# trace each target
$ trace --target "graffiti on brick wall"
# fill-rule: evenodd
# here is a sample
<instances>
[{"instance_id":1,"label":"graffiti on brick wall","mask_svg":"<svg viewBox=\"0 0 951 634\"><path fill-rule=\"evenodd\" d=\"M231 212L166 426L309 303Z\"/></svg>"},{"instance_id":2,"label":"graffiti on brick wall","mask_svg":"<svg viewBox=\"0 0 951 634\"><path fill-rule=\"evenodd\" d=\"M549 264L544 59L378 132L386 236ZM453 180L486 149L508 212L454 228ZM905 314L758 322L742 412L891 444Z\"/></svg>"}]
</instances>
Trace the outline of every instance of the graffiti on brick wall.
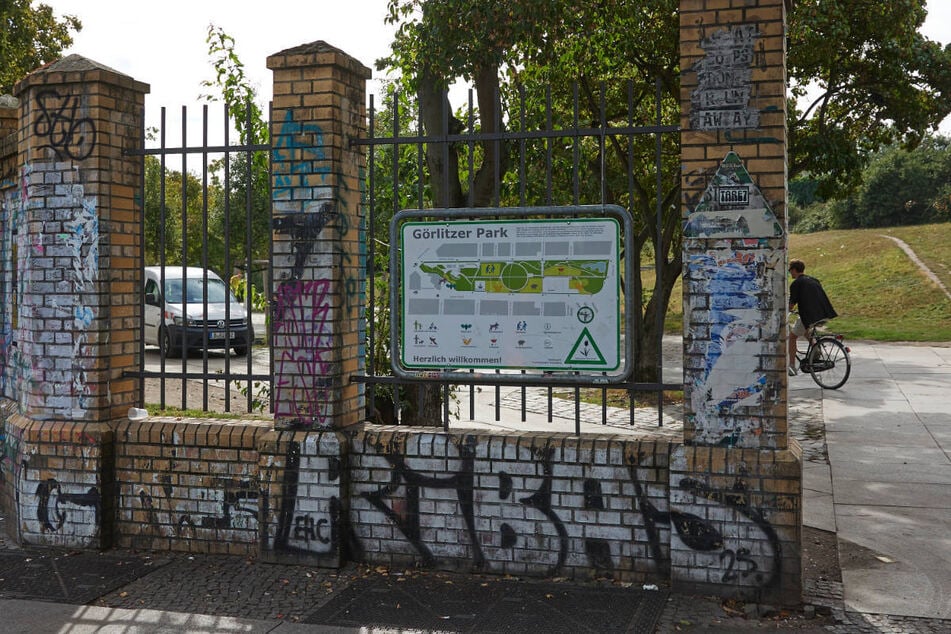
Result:
<instances>
[{"instance_id":1,"label":"graffiti on brick wall","mask_svg":"<svg viewBox=\"0 0 951 634\"><path fill-rule=\"evenodd\" d=\"M101 509L101 497L97 487L91 487L82 493L67 493L55 478L49 478L38 483L35 493L37 517L41 533L60 533L67 523L77 528L76 532L94 535L98 533ZM93 511L90 519L88 510Z\"/></svg>"},{"instance_id":2,"label":"graffiti on brick wall","mask_svg":"<svg viewBox=\"0 0 951 634\"><path fill-rule=\"evenodd\" d=\"M449 444L446 453L435 451L410 458L404 454L406 439L376 445L377 457L364 453L351 472L356 495L350 499L354 536L363 546L362 553L405 553L394 538L410 544L421 566L467 561L475 568L504 573L509 565L526 565L540 574L559 575L578 569L612 574L633 570L647 573L668 568L672 536L688 549L711 558L705 566L722 570L720 582L765 587L778 582L781 563L780 540L762 512L752 506L744 484L739 480L731 490L723 490L683 477L668 500L665 482L645 481L638 471L657 474L657 466L642 456L627 455L619 446L594 463L591 448L576 451L554 446L506 447L497 455L488 445L466 435ZM419 447L440 444L436 436L419 439ZM393 527L399 532L386 539L379 522Z\"/></svg>"},{"instance_id":3,"label":"graffiti on brick wall","mask_svg":"<svg viewBox=\"0 0 951 634\"><path fill-rule=\"evenodd\" d=\"M297 281L303 279L305 266L309 257L314 254L318 239L323 228L334 218L338 216L331 201L312 201L305 212L279 216L274 218L273 227L278 234L288 235L291 239L291 268L290 281Z\"/></svg>"},{"instance_id":4,"label":"graffiti on brick wall","mask_svg":"<svg viewBox=\"0 0 951 634\"><path fill-rule=\"evenodd\" d=\"M32 250L27 229L26 211L29 206L32 165L28 164L21 168L19 178L18 195L12 210L14 216L9 220L16 234L14 240L15 250L13 266L16 270L16 286L10 289L14 301L9 302L11 333L8 348L8 361L4 368L10 380L5 387L5 394L17 402L20 413L26 411L31 395L36 392L32 361L35 357L32 352L32 330L26 327L30 322L31 316L24 306L23 300L31 266Z\"/></svg>"},{"instance_id":5,"label":"graffiti on brick wall","mask_svg":"<svg viewBox=\"0 0 951 634\"><path fill-rule=\"evenodd\" d=\"M688 356L699 357L699 362L690 362L685 369L685 384L689 391L688 421L694 425L696 441L705 444L728 446L753 446L759 444L756 437L763 433L761 409L777 399L779 387L767 379L767 373L772 367L779 340L782 313L774 304L783 297L783 251L775 249L763 249L757 240L734 241L736 249L728 247L687 254L685 281L691 298L706 298L706 305L699 306L687 301Z\"/></svg>"},{"instance_id":6,"label":"graffiti on brick wall","mask_svg":"<svg viewBox=\"0 0 951 634\"><path fill-rule=\"evenodd\" d=\"M762 512L751 504L749 491L742 479L736 479L732 488L728 489L717 488L695 479L683 477L678 484L679 489L690 493L698 499L708 500L720 506L734 511L754 525L759 534L759 539L755 539L747 530L745 540L735 539L739 543L744 542L748 545L738 545L734 548L726 547L719 551L718 558L723 571L720 581L724 583L741 583L767 588L777 585L782 571L782 552L781 543L777 534ZM734 518L729 521L735 525L742 524ZM735 531L742 536L744 531ZM765 543L768 547L762 548Z\"/></svg>"},{"instance_id":7,"label":"graffiti on brick wall","mask_svg":"<svg viewBox=\"0 0 951 634\"><path fill-rule=\"evenodd\" d=\"M16 218L19 207L19 191L15 186L8 189L0 188L0 272L0 325L0 396L16 399L11 390L12 383L9 379L12 370L10 366L13 343L13 332L15 295L12 286L15 257L13 236Z\"/></svg>"},{"instance_id":8,"label":"graffiti on brick wall","mask_svg":"<svg viewBox=\"0 0 951 634\"><path fill-rule=\"evenodd\" d=\"M473 563L480 568L485 561L475 527L473 493L474 473L474 437L467 435L457 447L460 465L457 471L446 477L427 476L409 467L401 453L389 452L384 455L391 468L389 482L373 491L361 492L361 496L393 522L421 556L423 565L434 566L435 558L422 537L420 518L420 494L423 489L455 491L471 546ZM538 502L550 511L550 506L543 499ZM405 487L405 492L397 497L395 493Z\"/></svg>"},{"instance_id":9,"label":"graffiti on brick wall","mask_svg":"<svg viewBox=\"0 0 951 634\"><path fill-rule=\"evenodd\" d=\"M83 186L76 183L70 189L71 195L67 200L74 211L73 218L63 223L64 233L58 236L58 241L64 246L71 261L72 269L70 274L74 296L56 301L66 305L64 309L72 308L73 346L72 354L73 364L73 376L69 387L72 398L71 414L75 418L82 418L89 408L89 388L87 380L87 370L93 366L89 353L89 330L98 312L97 307L86 305L83 301L95 297L99 266L99 224L96 198L85 198Z\"/></svg>"},{"instance_id":10,"label":"graffiti on brick wall","mask_svg":"<svg viewBox=\"0 0 951 634\"><path fill-rule=\"evenodd\" d=\"M749 105L752 95L752 69L755 63L765 64L764 46L761 41L758 54L755 46L761 32L755 24L734 25L728 29L717 29L708 38L701 22L700 46L706 55L692 66L691 70L697 73L698 86L691 92L690 126L694 130L729 130L759 128L759 110Z\"/></svg>"},{"instance_id":11,"label":"graffiti on brick wall","mask_svg":"<svg viewBox=\"0 0 951 634\"><path fill-rule=\"evenodd\" d=\"M734 151L729 151L709 181L703 193L692 208L684 228L684 237L725 238L762 238L779 237L785 234L769 203L750 175L739 156Z\"/></svg>"},{"instance_id":12,"label":"graffiti on brick wall","mask_svg":"<svg viewBox=\"0 0 951 634\"><path fill-rule=\"evenodd\" d=\"M325 280L311 281L296 280L281 282L276 296L273 335L274 339L275 361L274 397L275 417L294 420L303 426L327 426L330 420L331 392L333 388L332 367L332 347L330 282Z\"/></svg>"},{"instance_id":13,"label":"graffiti on brick wall","mask_svg":"<svg viewBox=\"0 0 951 634\"><path fill-rule=\"evenodd\" d=\"M80 161L89 157L95 148L97 135L94 121L89 117L83 116L79 95L62 95L52 89L37 91L35 99L37 115L33 125L33 134L45 143L42 147L51 148L60 160L69 159Z\"/></svg>"},{"instance_id":14,"label":"graffiti on brick wall","mask_svg":"<svg viewBox=\"0 0 951 634\"><path fill-rule=\"evenodd\" d=\"M455 454L448 460L456 466L445 470L426 468L435 458L419 457L410 462L396 445L377 447L389 468L389 481L359 493L360 498L395 526L419 556L421 565L433 566L444 560L468 559L475 568L501 571L507 561L520 561L528 565L544 567L543 574L558 575L568 566L592 568L608 572L618 567L614 560L633 555L632 527L598 525L595 519L600 514L620 517L617 506L610 503L597 478L579 478L585 495L566 495L564 482L556 493L556 447L521 447L524 461L503 462L504 468L492 470L483 445L479 445L474 436L465 436L452 446ZM356 527L356 539L361 533L373 535L372 527L362 523ZM386 550L386 546L374 545L373 550ZM478 483L494 482L490 489ZM372 472L380 472L379 465L373 465ZM576 504L564 503L568 497Z\"/></svg>"},{"instance_id":15,"label":"graffiti on brick wall","mask_svg":"<svg viewBox=\"0 0 951 634\"><path fill-rule=\"evenodd\" d=\"M18 460L20 444L20 438L12 430L8 430L4 424L0 423L0 490L6 485L7 481L16 482L20 474L20 463Z\"/></svg>"},{"instance_id":16,"label":"graffiti on brick wall","mask_svg":"<svg viewBox=\"0 0 951 634\"><path fill-rule=\"evenodd\" d=\"M302 123L294 120L294 111L288 108L277 132L273 137L271 157L272 165L286 165L287 169L274 169L272 196L275 200L284 199L289 200L295 197L293 192L297 192L299 197L301 187L306 187L310 176L317 173L321 178L330 173L324 148L323 131L320 126L314 123Z\"/></svg>"},{"instance_id":17,"label":"graffiti on brick wall","mask_svg":"<svg viewBox=\"0 0 951 634\"><path fill-rule=\"evenodd\" d=\"M212 487L203 487L174 486L171 474L156 474L156 485L140 487L137 492L139 507L144 514L144 520L141 524L140 534L161 537L219 539L239 539L233 531L256 531L257 525L259 492L256 484L249 479L216 479ZM182 506L188 507L190 511L181 511ZM211 535L205 534L207 530L213 531Z\"/></svg>"},{"instance_id":18,"label":"graffiti on brick wall","mask_svg":"<svg viewBox=\"0 0 951 634\"><path fill-rule=\"evenodd\" d=\"M16 313L16 324L5 346L7 361L4 369L10 374L9 391L23 412L38 420L60 416L76 420L83 419L90 408L91 389L87 377L95 361L89 353L90 329L97 316L100 230L97 209L97 198L86 196L76 169L52 163L37 163L23 167L16 240L17 259ZM52 266L61 267L65 263L68 267L55 291L50 293L48 272ZM38 208L45 216L41 224L30 216ZM51 338L45 334L54 330L61 334ZM44 199L40 206L34 201Z\"/></svg>"},{"instance_id":19,"label":"graffiti on brick wall","mask_svg":"<svg viewBox=\"0 0 951 634\"><path fill-rule=\"evenodd\" d=\"M717 489L693 478L682 477L677 485L678 490L692 495L694 499L683 499L679 504L706 513L706 506L695 505L696 499L708 500L721 507L707 516L724 518L722 507L734 511L756 527L737 528L741 523L736 516L716 522L699 514L673 508L663 511L657 508L647 495L638 475L639 461L629 460L630 478L634 486L644 523L651 555L658 563L665 562L664 546L658 525L666 525L687 549L701 553L710 553L711 564L719 563L722 573L719 579L720 583L738 583L767 589L779 582L782 565L781 543L776 532L760 510L752 506L746 484L738 478L730 490ZM746 539L724 537L728 527L730 535L742 536ZM679 497L672 492L670 505Z\"/></svg>"},{"instance_id":20,"label":"graffiti on brick wall","mask_svg":"<svg viewBox=\"0 0 951 634\"><path fill-rule=\"evenodd\" d=\"M341 461L337 455L323 456L316 455L316 441L312 436L302 449L302 442L291 441L279 467L262 468L262 478L266 484L275 479L280 482L280 492L277 507L272 510L270 496L265 496L262 502L263 517L269 518L274 514L274 532L271 536L269 527L273 524L269 519L267 528L262 529L262 544L264 549L284 554L300 554L321 555L335 552L339 545L339 529L341 510L339 493L341 478ZM313 495L320 490L324 495Z\"/></svg>"}]
</instances>

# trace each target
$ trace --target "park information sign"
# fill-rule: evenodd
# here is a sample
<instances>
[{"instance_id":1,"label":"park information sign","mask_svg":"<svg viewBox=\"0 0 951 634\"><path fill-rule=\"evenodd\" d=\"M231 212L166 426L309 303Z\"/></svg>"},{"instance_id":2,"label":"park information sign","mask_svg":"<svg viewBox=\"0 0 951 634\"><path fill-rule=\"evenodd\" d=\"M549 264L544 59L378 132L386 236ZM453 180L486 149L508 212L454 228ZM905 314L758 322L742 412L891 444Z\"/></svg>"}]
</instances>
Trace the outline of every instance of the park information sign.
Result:
<instances>
[{"instance_id":1,"label":"park information sign","mask_svg":"<svg viewBox=\"0 0 951 634\"><path fill-rule=\"evenodd\" d=\"M620 366L620 319L619 224L616 219L603 217L541 220L406 222L400 227L402 290L401 364L407 369L465 369L482 368L556 370L608 372Z\"/></svg>"}]
</instances>

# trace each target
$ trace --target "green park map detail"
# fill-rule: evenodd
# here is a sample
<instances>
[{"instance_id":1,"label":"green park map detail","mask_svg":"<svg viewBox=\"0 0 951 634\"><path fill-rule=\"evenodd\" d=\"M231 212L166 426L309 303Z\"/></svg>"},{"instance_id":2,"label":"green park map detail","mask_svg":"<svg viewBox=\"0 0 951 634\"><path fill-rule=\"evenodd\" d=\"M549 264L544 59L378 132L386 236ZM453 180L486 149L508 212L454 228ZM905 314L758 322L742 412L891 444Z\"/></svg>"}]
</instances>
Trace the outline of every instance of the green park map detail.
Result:
<instances>
[{"instance_id":1,"label":"green park map detail","mask_svg":"<svg viewBox=\"0 0 951 634\"><path fill-rule=\"evenodd\" d=\"M547 289L551 289L551 284L544 284L547 278L567 278L567 292L589 295L596 294L602 290L608 273L608 260L554 260L548 261L528 260L509 262L488 261L467 265L455 266L442 262L420 262L420 271L437 276L448 289L461 292L514 293L540 294Z\"/></svg>"},{"instance_id":2,"label":"green park map detail","mask_svg":"<svg viewBox=\"0 0 951 634\"><path fill-rule=\"evenodd\" d=\"M499 369L548 371L609 372L621 367L620 332L620 222L614 217L551 218L547 219L411 221L399 224L400 281L398 330L399 362L404 369Z\"/></svg>"}]
</instances>

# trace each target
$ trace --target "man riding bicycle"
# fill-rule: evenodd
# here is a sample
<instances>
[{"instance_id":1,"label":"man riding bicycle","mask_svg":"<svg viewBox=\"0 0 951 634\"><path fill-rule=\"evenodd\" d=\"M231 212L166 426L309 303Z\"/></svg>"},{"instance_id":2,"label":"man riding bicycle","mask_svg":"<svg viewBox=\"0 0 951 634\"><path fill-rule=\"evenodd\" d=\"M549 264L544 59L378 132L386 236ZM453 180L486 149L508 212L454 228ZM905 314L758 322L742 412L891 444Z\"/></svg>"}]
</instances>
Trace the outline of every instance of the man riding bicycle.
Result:
<instances>
[{"instance_id":1,"label":"man riding bicycle","mask_svg":"<svg viewBox=\"0 0 951 634\"><path fill-rule=\"evenodd\" d=\"M837 314L819 281L812 277L804 274L805 264L800 260L791 260L789 266L789 272L793 279L790 286L789 299L789 310L791 311L798 306L798 316L795 322L790 328L788 335L788 357L789 361L788 372L791 377L797 374L796 359L797 341L798 337L805 337L809 328L821 321L834 318Z\"/></svg>"}]
</instances>

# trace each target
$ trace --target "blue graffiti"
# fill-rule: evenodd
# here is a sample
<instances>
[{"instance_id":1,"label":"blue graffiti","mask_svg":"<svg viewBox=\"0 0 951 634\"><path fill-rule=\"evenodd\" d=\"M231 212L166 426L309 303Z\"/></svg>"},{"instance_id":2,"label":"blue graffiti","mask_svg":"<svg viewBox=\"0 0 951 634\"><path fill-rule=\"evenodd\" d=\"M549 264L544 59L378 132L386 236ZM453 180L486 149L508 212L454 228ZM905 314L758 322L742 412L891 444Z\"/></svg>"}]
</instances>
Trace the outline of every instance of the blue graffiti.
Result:
<instances>
[{"instance_id":1,"label":"blue graffiti","mask_svg":"<svg viewBox=\"0 0 951 634\"><path fill-rule=\"evenodd\" d=\"M283 122L273 140L272 153L272 162L275 166L274 175L273 198L278 199L291 199L293 189L298 186L307 186L307 179L302 177L295 184L295 175L304 175L319 174L322 180L330 171L329 164L317 165L316 163L326 161L322 128L314 123L302 123L294 121L292 110L287 110ZM309 144L304 142L305 135L312 135L313 143ZM287 171L277 168L278 164L287 165Z\"/></svg>"}]
</instances>

